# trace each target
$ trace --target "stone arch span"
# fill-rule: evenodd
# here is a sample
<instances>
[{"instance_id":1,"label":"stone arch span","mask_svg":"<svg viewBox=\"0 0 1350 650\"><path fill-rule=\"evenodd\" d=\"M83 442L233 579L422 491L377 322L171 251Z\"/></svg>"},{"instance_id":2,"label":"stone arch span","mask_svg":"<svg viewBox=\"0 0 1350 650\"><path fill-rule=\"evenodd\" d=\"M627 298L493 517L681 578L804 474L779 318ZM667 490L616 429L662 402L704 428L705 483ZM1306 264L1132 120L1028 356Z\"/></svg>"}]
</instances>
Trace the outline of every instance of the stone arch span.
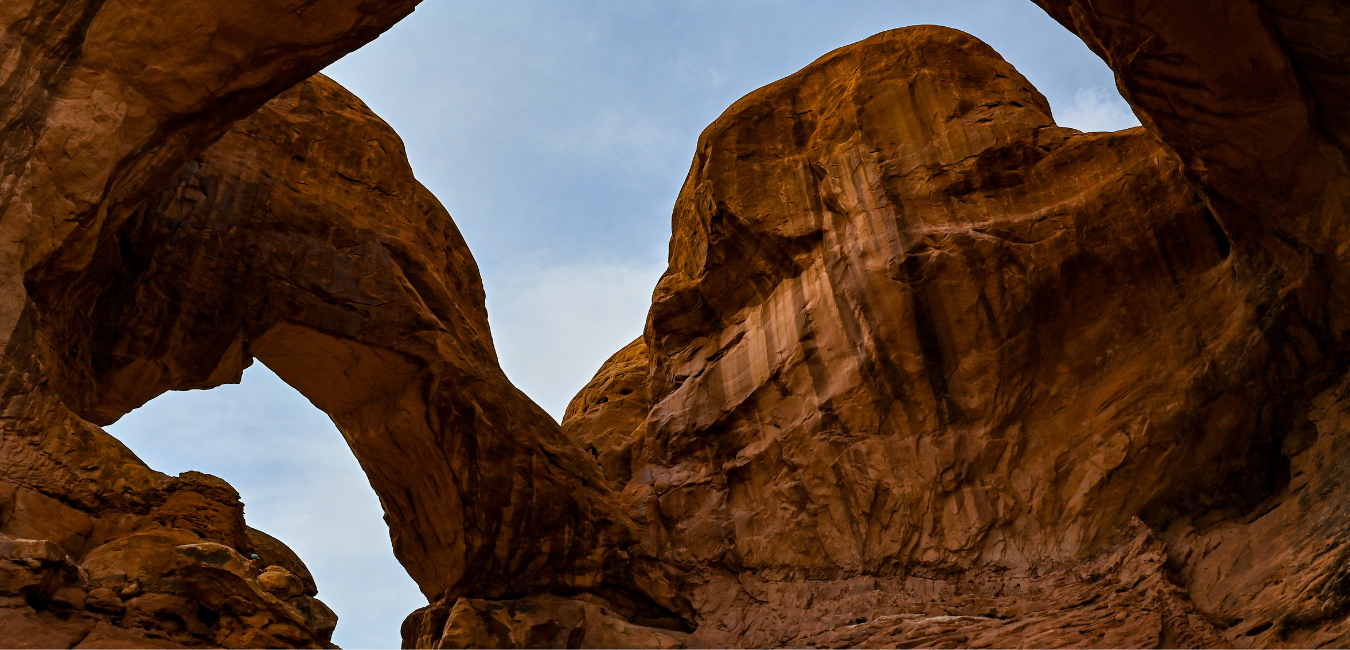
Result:
<instances>
[{"instance_id":1,"label":"stone arch span","mask_svg":"<svg viewBox=\"0 0 1350 650\"><path fill-rule=\"evenodd\" d=\"M509 382L496 363L477 266L447 211L413 176L399 137L354 95L318 75L282 94L184 167L164 191L148 201L90 253L90 262L74 274L46 266L29 275L27 283L50 386L73 413L95 424L108 424L163 392L235 383L255 357L332 418L368 476L386 511L396 555L432 602L463 596L493 598L548 589L560 593L596 592L636 619L677 626L676 603L656 604L637 587L635 565L625 550L633 534L593 460L564 439L556 422Z\"/></svg>"}]
</instances>

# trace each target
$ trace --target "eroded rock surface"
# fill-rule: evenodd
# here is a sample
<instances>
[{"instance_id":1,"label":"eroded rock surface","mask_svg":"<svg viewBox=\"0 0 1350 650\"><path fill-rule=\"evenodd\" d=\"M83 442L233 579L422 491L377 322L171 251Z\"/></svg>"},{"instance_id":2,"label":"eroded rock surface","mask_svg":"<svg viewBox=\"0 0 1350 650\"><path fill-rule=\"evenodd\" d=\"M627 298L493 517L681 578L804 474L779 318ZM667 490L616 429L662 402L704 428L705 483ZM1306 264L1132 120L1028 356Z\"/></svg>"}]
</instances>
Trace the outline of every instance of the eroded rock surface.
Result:
<instances>
[{"instance_id":1,"label":"eroded rock surface","mask_svg":"<svg viewBox=\"0 0 1350 650\"><path fill-rule=\"evenodd\" d=\"M89 396L85 411L109 420L167 389L232 381L256 356L333 418L381 497L391 528L396 554L432 600L494 596L531 589L603 590L606 563L624 561L617 554L629 532L593 459L562 436L557 424L509 383L496 364L476 264L445 209L414 179L397 136L356 98L321 76L285 92L184 168L165 191L129 220L117 245L98 252L107 265L51 294L35 288L41 306L62 313L78 312L74 304L93 305L92 317L53 328L53 337L90 350L75 374L84 386L68 399ZM138 297L163 295L174 299L156 302Z\"/></svg>"},{"instance_id":2,"label":"eroded rock surface","mask_svg":"<svg viewBox=\"0 0 1350 650\"><path fill-rule=\"evenodd\" d=\"M192 161L123 224L114 240L95 248L84 271L29 282L41 338L67 353L46 374L61 404L100 424L111 421L166 390L208 387L237 379L256 356L333 417L384 503L396 554L433 602L543 591L590 595L630 620L680 624L632 583L629 525L593 459L563 436L557 424L509 383L496 364L476 264L446 211L413 177L398 137L358 99L318 75L282 94ZM313 583L296 558L235 518L232 538L213 540L227 547L269 549L275 566L254 579L259 596L288 602L317 631L332 632L331 612L312 599ZM112 447L117 443L87 422L86 435ZM98 485L127 483L113 465ZM135 471L156 480L153 472L129 460L120 473Z\"/></svg>"},{"instance_id":3,"label":"eroded rock surface","mask_svg":"<svg viewBox=\"0 0 1350 650\"><path fill-rule=\"evenodd\" d=\"M190 472L174 479L149 469L127 449L87 420L99 410L85 396L66 404L61 393L76 390L71 373L88 348L54 348L49 328L74 315L42 312L30 298L28 289L61 284L87 271L99 246L116 241L118 230L146 196L161 191L177 169L276 94L371 39L411 11L417 0L398 0L375 7L360 1L248 2L190 7L180 2L21 0L0 7L0 228L6 243L0 247L0 541L5 553L0 568L0 646L17 647L177 647L181 645L320 647L331 635L333 615L308 593L284 601L260 590L238 553L283 554L278 562L299 562L284 545L254 549L234 489L215 477Z\"/></svg>"},{"instance_id":4,"label":"eroded rock surface","mask_svg":"<svg viewBox=\"0 0 1350 650\"><path fill-rule=\"evenodd\" d=\"M680 624L632 583L629 525L593 459L562 436L557 424L509 383L496 365L476 267L447 213L413 178L397 136L355 98L321 76L292 88L260 111L259 105L375 35L412 9L414 0L373 7L337 0L198 11L178 11L169 3L40 3L3 11L6 75L4 227L11 245L0 256L0 311L5 319L3 477L13 504L0 522L19 539L57 540L78 570L63 583L15 577L13 617L70 619L69 636L42 643L121 642L287 646L324 644L334 621L294 554L246 528L237 495L216 478L157 474L99 428L162 392L234 382L256 355L335 419L382 497L397 554L430 598L439 602L544 590L590 595L630 620ZM216 582L188 580L181 548L206 541L237 553L258 550L284 569L245 579L228 570Z\"/></svg>"},{"instance_id":5,"label":"eroded rock surface","mask_svg":"<svg viewBox=\"0 0 1350 650\"><path fill-rule=\"evenodd\" d=\"M634 423L644 419L651 406L646 383L649 362L645 340L639 338L612 356L592 380L570 403L564 415L563 432L596 457L611 484L621 489L631 478L631 454Z\"/></svg>"},{"instance_id":6,"label":"eroded rock surface","mask_svg":"<svg viewBox=\"0 0 1350 650\"><path fill-rule=\"evenodd\" d=\"M243 523L243 507L235 491L218 478L192 472L173 479L146 469L149 488L130 489L142 510L109 503L84 511L23 486L0 482L0 587L0 646L5 647L234 647L323 647L329 644L337 617L308 591L301 579L292 575L293 589L284 593L267 587L267 580L252 569L242 553L259 553L266 561L296 563L295 554L275 540L265 548L253 545Z\"/></svg>"},{"instance_id":7,"label":"eroded rock surface","mask_svg":"<svg viewBox=\"0 0 1350 650\"><path fill-rule=\"evenodd\" d=\"M1348 644L1345 549L1349 500L1344 475L1346 368L1350 306L1346 301L1350 229L1350 139L1346 138L1350 101L1350 7L1340 2L1267 0L1237 4L1204 1L1178 4L1135 0L1092 2L1042 0L1039 5L1077 34L1115 70L1119 87L1140 117L1178 159L1233 241L1237 284L1258 315L1263 337L1250 351L1286 388L1262 397L1276 433L1283 436L1281 465L1289 480L1271 498L1253 511L1215 509L1160 521L1180 582L1203 610L1225 628L1231 643L1247 646L1342 646Z\"/></svg>"},{"instance_id":8,"label":"eroded rock surface","mask_svg":"<svg viewBox=\"0 0 1350 650\"><path fill-rule=\"evenodd\" d=\"M1332 269L1345 197L1335 152L1317 143L1298 150L1300 172L1256 149L1287 133L1210 132L1210 147L1252 167L1213 169L1223 159L1188 157L1158 124L1108 135L1056 128L1045 101L1018 73L980 42L953 30L909 27L838 50L797 74L745 97L705 131L675 210L670 269L658 285L645 336L649 409L606 409L608 384L632 390L632 346L609 362L571 406L564 430L588 445L599 439L631 459L624 496L650 553L698 614L694 642L715 645L810 645L1135 646L1342 643L1337 544L1344 519L1326 466L1335 443L1316 437L1307 418L1310 400L1345 370ZM1130 66L1129 45L1148 41L1157 66L1175 65L1171 41L1131 27L1140 16L1094 22ZM1258 206L1276 202L1294 223L1268 221L1260 238L1236 223L1227 203ZM1312 180L1266 197L1257 170L1288 182L1303 173ZM1205 104L1205 91L1193 91L1191 105L1216 121L1245 112ZM1121 82L1147 88L1175 80L1151 69ZM1311 508L1303 481L1322 484L1301 533L1285 526ZM1323 396L1313 414L1331 431L1333 396ZM1246 78L1205 69L1237 93ZM1289 66L1270 69L1274 85L1295 83ZM1225 39L1196 38L1218 62ZM1180 48L1194 25L1178 19L1171 27ZM1287 558L1258 559L1263 549L1288 548ZM1169 113L1179 133L1200 126ZM1198 87L1192 77L1176 81L1182 93ZM1264 528L1254 539L1232 529ZM1073 19L1094 15L1084 2Z\"/></svg>"}]
</instances>

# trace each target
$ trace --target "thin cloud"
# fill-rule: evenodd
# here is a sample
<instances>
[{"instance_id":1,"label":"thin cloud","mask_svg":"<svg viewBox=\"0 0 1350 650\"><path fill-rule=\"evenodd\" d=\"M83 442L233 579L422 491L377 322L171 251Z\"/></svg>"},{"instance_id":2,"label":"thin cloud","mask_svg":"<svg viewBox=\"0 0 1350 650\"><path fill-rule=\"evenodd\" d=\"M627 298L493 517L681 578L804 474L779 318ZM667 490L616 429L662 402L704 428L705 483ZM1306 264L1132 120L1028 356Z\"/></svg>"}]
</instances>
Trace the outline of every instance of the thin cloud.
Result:
<instances>
[{"instance_id":1,"label":"thin cloud","mask_svg":"<svg viewBox=\"0 0 1350 650\"><path fill-rule=\"evenodd\" d=\"M1095 87L1077 89L1071 104L1063 110L1055 110L1058 125L1088 132L1115 131L1139 126L1140 122L1123 98L1113 90L1108 91Z\"/></svg>"},{"instance_id":2,"label":"thin cloud","mask_svg":"<svg viewBox=\"0 0 1350 650\"><path fill-rule=\"evenodd\" d=\"M590 380L606 359L642 333L653 290L666 264L654 260L645 262L604 262L562 265L522 272L502 281L502 290L488 297L489 318L502 367L512 381L551 415L560 420L570 399Z\"/></svg>"}]
</instances>

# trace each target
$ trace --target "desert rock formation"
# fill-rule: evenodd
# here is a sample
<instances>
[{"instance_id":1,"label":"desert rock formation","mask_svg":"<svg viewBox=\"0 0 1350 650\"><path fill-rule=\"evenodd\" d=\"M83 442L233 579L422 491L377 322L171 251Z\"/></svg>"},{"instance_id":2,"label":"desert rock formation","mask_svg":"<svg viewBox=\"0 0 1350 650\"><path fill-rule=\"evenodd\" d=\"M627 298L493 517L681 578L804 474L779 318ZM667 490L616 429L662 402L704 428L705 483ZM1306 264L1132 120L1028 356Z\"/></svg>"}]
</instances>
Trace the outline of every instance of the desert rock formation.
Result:
<instances>
[{"instance_id":1,"label":"desert rock formation","mask_svg":"<svg viewBox=\"0 0 1350 650\"><path fill-rule=\"evenodd\" d=\"M606 454L632 457L624 498L643 534L644 552L659 557L698 613L697 641L714 645L798 645L833 639L844 625L923 614L977 616L922 633L940 641L1014 646L1036 635L1024 623L1041 616L1060 635L1033 640L1132 645L1215 642L1218 633L1168 582L1159 561L1120 551L1121 544L1162 548L1141 517L1207 491L1247 508L1265 497L1264 455L1279 444L1242 428L1250 422L1213 417L1217 365L1239 359L1247 344L1242 297L1231 287L1230 243L1163 147L1142 128L1115 134L1084 134L1055 126L1044 98L987 46L955 30L924 27L889 32L830 54L799 73L742 99L705 131L675 210L670 269L657 287L646 334L649 410L624 424L608 421L600 385L627 385L622 353L574 403L564 428L580 439L615 437L607 431L630 429L626 446L609 442ZM1148 576L1133 594L1089 615L1070 607L1079 595L1104 598L1136 588L1077 576L1123 573ZM1130 570L1068 570L1049 588L1045 572L1123 554ZM909 638L930 624L922 616L868 641ZM1225 483L1235 473L1257 479L1249 495ZM1167 609L1160 626L1129 627ZM606 433L589 432L582 415L603 423ZM1018 611L1034 591L1042 609Z\"/></svg>"},{"instance_id":2,"label":"desert rock formation","mask_svg":"<svg viewBox=\"0 0 1350 650\"><path fill-rule=\"evenodd\" d=\"M1085 3L1070 0L1039 3L1114 68L1120 88L1146 126L1161 139L1233 239L1235 283L1255 315L1252 328L1260 331L1249 351L1255 376L1273 389L1258 395L1272 435L1282 439L1278 468L1284 480L1274 495L1254 511L1231 512L1218 509L1167 522L1168 553L1196 604L1229 630L1229 637L1241 645L1336 646L1347 644L1346 536L1350 531L1345 483L1346 402L1350 305L1346 300L1350 230L1350 147L1346 118L1350 111L1350 7L1338 2L1269 0L1238 5L1199 1L1182 5L1136 0Z\"/></svg>"},{"instance_id":3,"label":"desert rock formation","mask_svg":"<svg viewBox=\"0 0 1350 650\"><path fill-rule=\"evenodd\" d=\"M646 332L648 413L624 425L608 415L605 384L629 385L633 359L612 360L574 403L565 429L582 441L605 440L609 456L632 458L624 495L649 552L666 559L670 577L698 610L695 640L716 645L914 644L1155 646L1160 645L1318 646L1346 644L1343 460L1346 384L1344 263L1347 174L1343 139L1345 10L1330 3L1267 3L1263 6L1124 2L1044 3L1111 63L1147 129L1085 135L1054 127L1044 100L988 49L951 30L920 28L892 32L843 49L737 103L706 131L675 211L670 268L657 289ZM1204 15L1224 18L1200 33Z\"/></svg>"},{"instance_id":4,"label":"desert rock formation","mask_svg":"<svg viewBox=\"0 0 1350 650\"><path fill-rule=\"evenodd\" d=\"M125 224L118 244L96 255L109 265L38 299L54 311L91 315L51 334L72 346L87 341L80 394L93 396L108 421L171 387L209 385L236 377L253 356L261 360L333 418L379 494L391 526L395 552L432 601L533 590L612 590L622 600L631 588L606 582L630 533L593 460L563 437L557 424L509 383L496 364L476 264L445 209L414 179L397 136L354 96L319 75L282 94L192 162ZM172 301L144 300L140 296L173 296Z\"/></svg>"},{"instance_id":5,"label":"desert rock formation","mask_svg":"<svg viewBox=\"0 0 1350 650\"><path fill-rule=\"evenodd\" d=\"M30 296L97 268L96 249L116 244L120 228L147 196L161 191L180 167L269 99L374 37L411 11L416 0L385 2L377 12L362 2L247 2L187 9L181 3L62 0L19 0L0 10L0 227L7 243L0 250L0 330L3 334L0 453L0 644L9 647L154 647L204 643L237 646L324 646L337 619L314 595L302 563L282 544L244 526L238 494L218 478L190 472L174 479L155 472L90 422L108 411L83 394L81 364L90 350L85 340L66 350L52 337L76 315L44 312ZM280 598L261 587L241 554L254 551L279 564L301 587Z\"/></svg>"},{"instance_id":6,"label":"desert rock formation","mask_svg":"<svg viewBox=\"0 0 1350 650\"><path fill-rule=\"evenodd\" d=\"M66 353L46 374L64 404L94 423L107 423L166 390L205 387L236 380L256 355L333 417L382 498L397 554L432 600L499 596L508 591L585 589L607 593L625 618L668 620L628 583L611 584L604 572L626 577L622 547L630 531L610 515L617 503L591 459L563 438L557 424L508 383L495 362L476 265L441 204L414 180L397 136L354 96L318 75L283 93L193 160L122 223L115 239L96 247L83 271L28 281L41 329L33 336ZM316 627L331 632L331 614L307 601L303 565L250 578L258 591L291 603L301 616L317 611ZM236 495L235 511L218 522L232 532L212 541L229 550L271 549L280 566L299 561L275 541L245 529ZM302 645L315 642L298 636L234 637L189 626L173 640L238 645ZM109 575L146 554L139 547L112 560ZM189 592L213 617L233 610ZM166 479L126 460L121 473L136 471L152 483ZM117 443L88 423L85 434L108 447ZM128 491L122 475L95 484ZM105 518L116 508L100 503L92 508ZM33 427L51 424L35 417Z\"/></svg>"},{"instance_id":7,"label":"desert rock formation","mask_svg":"<svg viewBox=\"0 0 1350 650\"><path fill-rule=\"evenodd\" d=\"M510 383L497 365L475 261L447 212L414 178L397 135L360 101L316 71L406 15L416 2L232 3L226 16L174 10L173 2L26 0L0 11L1 122L0 371L0 646L322 646L335 625L302 561L281 542L246 526L237 493L215 476L157 474L99 428L164 392L233 382L256 357L333 418L384 504L395 553L430 601L403 623L404 644L419 647L947 646L1312 646L1350 643L1345 472L1350 420L1346 242L1349 11L1327 1L1198 2L1037 0L1109 62L1145 126L1117 133L1083 133L1056 126L1044 96L974 36L935 26L894 30L841 49L739 101L705 131L674 211L669 269L656 288L644 336L615 354L570 405L561 428ZM274 565L259 574L243 558L254 551Z\"/></svg>"}]
</instances>

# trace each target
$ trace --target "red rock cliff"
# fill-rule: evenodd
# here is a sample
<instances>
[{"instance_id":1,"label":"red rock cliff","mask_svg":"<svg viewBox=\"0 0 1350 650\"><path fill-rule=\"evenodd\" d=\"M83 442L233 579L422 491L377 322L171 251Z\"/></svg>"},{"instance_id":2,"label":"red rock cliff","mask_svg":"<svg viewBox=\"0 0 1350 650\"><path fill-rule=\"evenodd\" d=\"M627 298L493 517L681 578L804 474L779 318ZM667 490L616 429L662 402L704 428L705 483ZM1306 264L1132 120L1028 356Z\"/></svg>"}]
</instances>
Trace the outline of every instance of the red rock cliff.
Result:
<instances>
[{"instance_id":1,"label":"red rock cliff","mask_svg":"<svg viewBox=\"0 0 1350 650\"><path fill-rule=\"evenodd\" d=\"M1252 316L1233 285L1229 242L1166 151L1144 130L1088 135L1055 126L1044 98L987 46L953 29L922 27L889 32L832 53L795 75L742 99L706 130L675 210L670 269L657 287L646 335L648 410L627 419L630 436L603 453L631 457L624 494L646 544L698 611L698 639L716 645L792 645L903 638L928 625L930 642L1013 644L1066 625L1081 627L1088 642L1123 645L1215 642L1216 632L1169 586L1157 564L1161 545L1136 518L1208 496L1235 507L1251 507L1279 481L1263 459L1280 444L1221 399L1224 366L1240 365ZM1047 584L1036 577L1064 564L1103 562L1131 538L1138 547L1101 582L1073 578ZM594 438L584 417L610 406L587 389L573 405L567 431ZM1114 600L1089 613L1070 608L1084 590ZM942 625L903 617L934 612L980 616ZM1140 588L1114 583L1121 572L1154 576ZM1162 616L1144 616L1162 598ZM1235 491L1232 476L1252 479Z\"/></svg>"},{"instance_id":2,"label":"red rock cliff","mask_svg":"<svg viewBox=\"0 0 1350 650\"><path fill-rule=\"evenodd\" d=\"M697 612L696 641L733 645L1178 645L1301 646L1345 644L1343 439L1346 359L1343 291L1347 173L1339 116L1345 109L1344 10L1329 3L1270 3L1238 7L1122 1L1044 4L1109 62L1147 127L1115 134L1080 134L1054 126L1044 100L990 50L963 34L934 28L899 30L850 46L740 101L706 131L675 210L670 269L658 286L643 342L612 359L570 407L564 430L595 449L669 575ZM635 353L649 357L644 394L632 390Z\"/></svg>"}]
</instances>

